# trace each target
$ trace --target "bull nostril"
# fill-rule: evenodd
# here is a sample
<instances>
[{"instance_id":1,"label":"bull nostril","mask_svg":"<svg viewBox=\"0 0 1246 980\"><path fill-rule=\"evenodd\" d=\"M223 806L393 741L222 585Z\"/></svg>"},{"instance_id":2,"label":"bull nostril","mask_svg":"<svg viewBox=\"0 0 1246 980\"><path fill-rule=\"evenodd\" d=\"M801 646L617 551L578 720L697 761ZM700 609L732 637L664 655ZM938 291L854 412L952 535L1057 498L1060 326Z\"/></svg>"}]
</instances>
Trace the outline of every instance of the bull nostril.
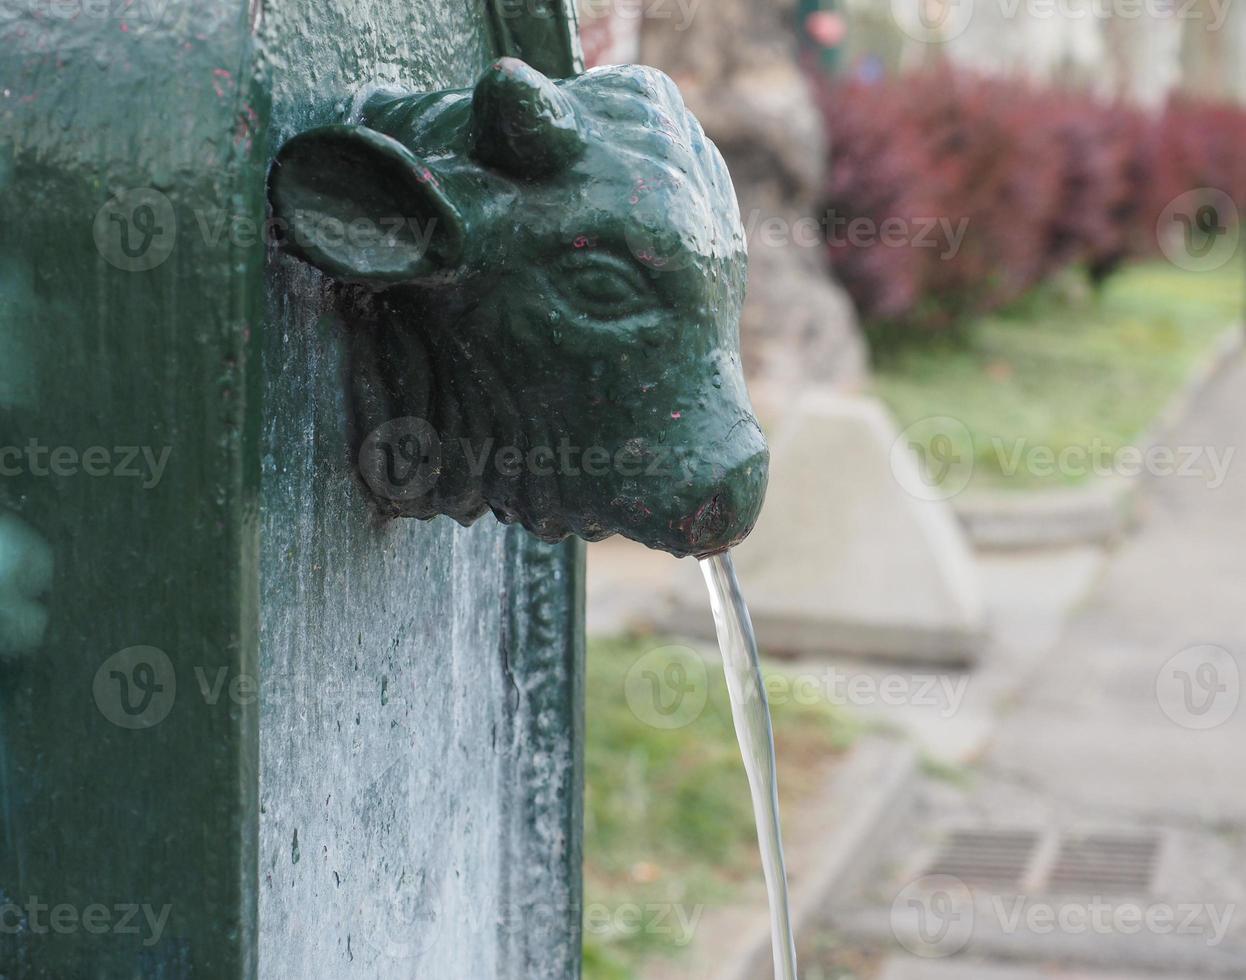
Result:
<instances>
[{"instance_id":1,"label":"bull nostril","mask_svg":"<svg viewBox=\"0 0 1246 980\"><path fill-rule=\"evenodd\" d=\"M692 515L687 530L689 543L696 547L706 546L711 548L714 542L720 541L731 525L734 517L733 509L730 505L730 498L725 490L719 490Z\"/></svg>"}]
</instances>

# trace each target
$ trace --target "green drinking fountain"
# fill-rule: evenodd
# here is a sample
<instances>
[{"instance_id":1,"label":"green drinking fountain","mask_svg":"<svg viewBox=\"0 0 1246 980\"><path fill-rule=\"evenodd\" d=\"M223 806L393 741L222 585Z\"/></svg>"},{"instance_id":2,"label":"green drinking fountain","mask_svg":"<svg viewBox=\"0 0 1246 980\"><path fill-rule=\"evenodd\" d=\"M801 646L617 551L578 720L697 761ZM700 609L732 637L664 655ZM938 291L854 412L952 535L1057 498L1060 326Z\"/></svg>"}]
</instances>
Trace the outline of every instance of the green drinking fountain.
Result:
<instances>
[{"instance_id":1,"label":"green drinking fountain","mask_svg":"<svg viewBox=\"0 0 1246 980\"><path fill-rule=\"evenodd\" d=\"M488 511L552 543L573 534L592 542L617 533L673 555L702 557L725 551L749 535L761 507L768 475L768 449L744 386L738 324L748 276L745 238L728 169L667 76L651 68L618 65L555 81L515 57L497 59L472 89L413 94L378 91L366 98L356 120L302 132L281 146L270 175L269 196L285 249L338 281L352 344L351 390L360 472L382 514L427 519L444 514L467 526Z\"/></svg>"}]
</instances>

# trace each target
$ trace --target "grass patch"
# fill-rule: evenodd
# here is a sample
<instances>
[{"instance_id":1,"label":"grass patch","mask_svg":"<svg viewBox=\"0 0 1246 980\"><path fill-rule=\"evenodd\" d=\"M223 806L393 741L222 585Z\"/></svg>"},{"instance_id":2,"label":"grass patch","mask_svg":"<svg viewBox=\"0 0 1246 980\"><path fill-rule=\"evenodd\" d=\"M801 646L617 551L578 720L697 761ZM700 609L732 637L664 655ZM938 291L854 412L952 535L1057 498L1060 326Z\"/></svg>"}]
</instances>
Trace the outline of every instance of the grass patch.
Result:
<instances>
[{"instance_id":1,"label":"grass patch","mask_svg":"<svg viewBox=\"0 0 1246 980\"><path fill-rule=\"evenodd\" d=\"M1005 312L982 319L970 328L965 345L904 350L878 366L875 388L904 428L935 415L959 420L964 426L939 426L919 431L914 440L932 461L974 459L971 487L1028 489L1080 484L1093 477L1092 462L1107 466L1117 450L1134 444L1207 354L1214 340L1243 315L1243 276L1236 261L1215 272L1188 272L1160 262L1131 266L1110 280L1101 294L1070 295L1070 290L1050 287L1038 291ZM1048 465L1047 460L1071 449L1073 466ZM951 443L933 443L941 432ZM964 471L952 466L952 478Z\"/></svg>"},{"instance_id":2,"label":"grass patch","mask_svg":"<svg viewBox=\"0 0 1246 980\"><path fill-rule=\"evenodd\" d=\"M694 653L650 639L623 639L589 642L587 688L585 881L586 907L584 973L586 980L631 980L645 957L678 954L686 945L686 922L696 923L697 907L727 902L741 885L761 880L751 805L720 668L710 662L702 675ZM813 790L829 758L846 750L856 733L850 721L830 706L775 705L774 720L782 797L787 802ZM653 718L644 671L662 679L673 665L695 687L686 695L693 710L673 716L691 723L666 731L645 721ZM649 910L664 907L661 922ZM695 711L704 696L704 710Z\"/></svg>"},{"instance_id":3,"label":"grass patch","mask_svg":"<svg viewBox=\"0 0 1246 980\"><path fill-rule=\"evenodd\" d=\"M973 771L968 766L944 761L928 755L923 755L920 760L920 770L927 778L944 782L962 789L970 787L973 781Z\"/></svg>"}]
</instances>

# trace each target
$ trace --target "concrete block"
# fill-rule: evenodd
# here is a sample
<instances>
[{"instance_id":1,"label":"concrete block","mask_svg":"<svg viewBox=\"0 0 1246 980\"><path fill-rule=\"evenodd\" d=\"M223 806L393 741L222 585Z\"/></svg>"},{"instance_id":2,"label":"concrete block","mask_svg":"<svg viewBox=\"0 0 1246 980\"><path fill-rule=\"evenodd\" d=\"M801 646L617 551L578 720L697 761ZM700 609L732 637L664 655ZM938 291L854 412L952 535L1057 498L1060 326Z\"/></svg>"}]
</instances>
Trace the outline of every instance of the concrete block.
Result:
<instances>
[{"instance_id":1,"label":"concrete block","mask_svg":"<svg viewBox=\"0 0 1246 980\"><path fill-rule=\"evenodd\" d=\"M898 429L881 405L872 398L819 391L805 395L774 440L770 494L755 532L736 552L736 563L763 650L784 653L838 653L953 666L972 664L985 641L984 604L972 554L948 503L921 499L904 489L923 485L917 458L905 447L897 445ZM686 587L676 599L676 626L709 629L702 596Z\"/></svg>"}]
</instances>

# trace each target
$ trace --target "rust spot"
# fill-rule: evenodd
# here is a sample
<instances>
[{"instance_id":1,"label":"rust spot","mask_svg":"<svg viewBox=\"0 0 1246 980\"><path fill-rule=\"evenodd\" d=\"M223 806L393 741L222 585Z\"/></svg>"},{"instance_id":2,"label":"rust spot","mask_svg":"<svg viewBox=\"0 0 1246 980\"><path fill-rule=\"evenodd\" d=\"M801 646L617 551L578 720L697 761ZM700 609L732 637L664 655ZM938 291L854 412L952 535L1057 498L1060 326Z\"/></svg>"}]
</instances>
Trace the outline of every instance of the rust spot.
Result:
<instances>
[{"instance_id":1,"label":"rust spot","mask_svg":"<svg viewBox=\"0 0 1246 980\"><path fill-rule=\"evenodd\" d=\"M723 494L716 494L692 515L678 522L675 526L693 548L698 548L702 543L717 542L730 526L735 516L723 498ZM724 550L721 546L715 550ZM712 550L704 553L711 554Z\"/></svg>"}]
</instances>

